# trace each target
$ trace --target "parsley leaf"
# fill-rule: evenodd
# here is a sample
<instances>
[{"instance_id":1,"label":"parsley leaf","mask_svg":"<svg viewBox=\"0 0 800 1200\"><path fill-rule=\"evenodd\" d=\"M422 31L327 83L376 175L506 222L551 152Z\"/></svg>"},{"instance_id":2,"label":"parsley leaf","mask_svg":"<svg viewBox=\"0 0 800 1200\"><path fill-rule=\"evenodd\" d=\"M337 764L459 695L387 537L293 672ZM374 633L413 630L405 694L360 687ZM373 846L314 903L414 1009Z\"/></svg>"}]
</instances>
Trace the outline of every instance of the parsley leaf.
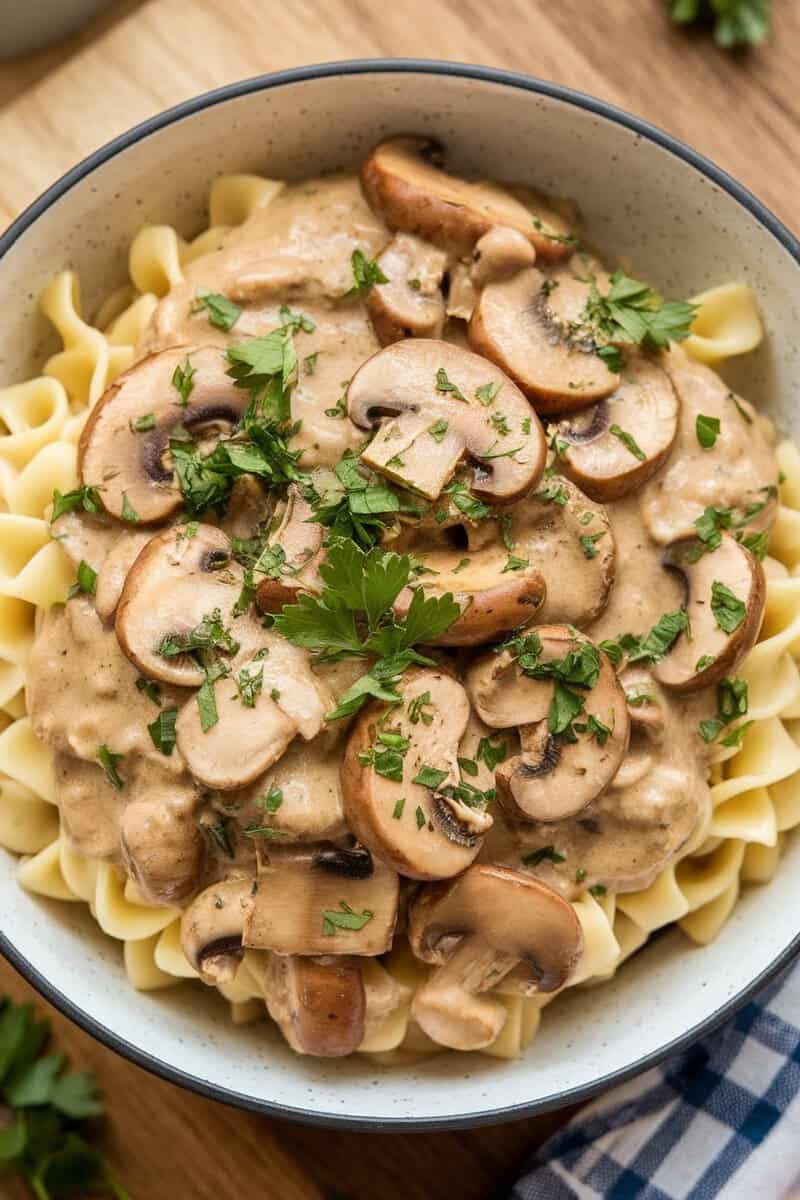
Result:
<instances>
[{"instance_id":1,"label":"parsley leaf","mask_svg":"<svg viewBox=\"0 0 800 1200\"><path fill-rule=\"evenodd\" d=\"M448 429L449 424L446 420L440 419L428 428L428 432L433 439L438 443L441 443Z\"/></svg>"},{"instance_id":2,"label":"parsley leaf","mask_svg":"<svg viewBox=\"0 0 800 1200\"><path fill-rule=\"evenodd\" d=\"M625 431L618 424L612 424L609 429L609 432L620 440L629 452L640 461L646 461L646 456L637 443L631 434Z\"/></svg>"},{"instance_id":3,"label":"parsley leaf","mask_svg":"<svg viewBox=\"0 0 800 1200\"><path fill-rule=\"evenodd\" d=\"M629 277L620 269L611 276L609 292L602 297L593 281L582 320L607 342L640 344L659 349L666 348L670 341L681 341L688 337L696 312L695 306L685 302L664 300L647 284ZM602 356L613 371L621 365L617 354L610 356L606 353Z\"/></svg>"},{"instance_id":4,"label":"parsley leaf","mask_svg":"<svg viewBox=\"0 0 800 1200\"><path fill-rule=\"evenodd\" d=\"M345 294L345 298L359 297L366 293L373 285L389 282L376 260L367 259L363 252L358 248L353 251L351 258L351 265L354 281L353 285Z\"/></svg>"},{"instance_id":5,"label":"parsley leaf","mask_svg":"<svg viewBox=\"0 0 800 1200\"><path fill-rule=\"evenodd\" d=\"M502 386L502 382L489 382L480 386L476 390L475 395L481 405L485 407L489 406L493 401L501 390Z\"/></svg>"},{"instance_id":6,"label":"parsley leaf","mask_svg":"<svg viewBox=\"0 0 800 1200\"><path fill-rule=\"evenodd\" d=\"M77 576L77 582L69 588L68 599L79 594L95 595L96 591L96 587L97 573L85 560L81 560L78 567Z\"/></svg>"},{"instance_id":7,"label":"parsley leaf","mask_svg":"<svg viewBox=\"0 0 800 1200\"><path fill-rule=\"evenodd\" d=\"M123 760L123 755L110 750L106 744L102 744L98 748L97 756L106 776L106 779L113 788L118 791L122 790L124 786L124 781L120 776L117 769L117 764Z\"/></svg>"},{"instance_id":8,"label":"parsley leaf","mask_svg":"<svg viewBox=\"0 0 800 1200\"><path fill-rule=\"evenodd\" d=\"M717 624L720 629L729 634L734 632L743 624L746 614L746 605L723 583L715 580L712 584L711 601L711 608Z\"/></svg>"},{"instance_id":9,"label":"parsley leaf","mask_svg":"<svg viewBox=\"0 0 800 1200\"><path fill-rule=\"evenodd\" d=\"M551 844L523 856L521 859L522 865L534 867L545 861L549 861L555 863L562 863L566 861L566 856L555 849L555 846Z\"/></svg>"},{"instance_id":10,"label":"parsley leaf","mask_svg":"<svg viewBox=\"0 0 800 1200\"><path fill-rule=\"evenodd\" d=\"M581 535L579 540L584 556L590 560L596 557L597 553L595 543L604 536L605 531L601 530L596 533Z\"/></svg>"},{"instance_id":11,"label":"parsley leaf","mask_svg":"<svg viewBox=\"0 0 800 1200\"><path fill-rule=\"evenodd\" d=\"M53 509L51 519L51 523L55 521L65 513L80 509L90 513L101 513L103 509L98 487L91 485L84 485L76 489L63 494L56 489L53 493Z\"/></svg>"},{"instance_id":12,"label":"parsley leaf","mask_svg":"<svg viewBox=\"0 0 800 1200\"><path fill-rule=\"evenodd\" d=\"M372 911L366 909L359 913L352 909L344 900L339 900L339 910L323 910L323 922L322 933L326 936L333 936L340 930L360 931L374 916Z\"/></svg>"},{"instance_id":13,"label":"parsley leaf","mask_svg":"<svg viewBox=\"0 0 800 1200\"><path fill-rule=\"evenodd\" d=\"M224 331L230 331L241 315L242 309L222 294L210 292L205 289L198 289L192 309L193 313L205 310L210 324Z\"/></svg>"},{"instance_id":14,"label":"parsley leaf","mask_svg":"<svg viewBox=\"0 0 800 1200\"><path fill-rule=\"evenodd\" d=\"M468 404L467 399L457 385L448 378L445 368L440 366L436 373L436 390L441 393L450 394L457 400Z\"/></svg>"},{"instance_id":15,"label":"parsley leaf","mask_svg":"<svg viewBox=\"0 0 800 1200\"><path fill-rule=\"evenodd\" d=\"M483 761L489 771L494 771L497 765L505 760L508 754L508 746L506 742L501 740L496 744L491 736L480 739L476 754L477 761Z\"/></svg>"},{"instance_id":16,"label":"parsley leaf","mask_svg":"<svg viewBox=\"0 0 800 1200\"><path fill-rule=\"evenodd\" d=\"M719 733L737 717L746 715L749 707L748 686L745 680L737 677L726 677L717 685L717 713L715 717L702 720L699 724L699 732L704 742L709 743L715 740ZM731 741L728 745L739 744Z\"/></svg>"},{"instance_id":17,"label":"parsley leaf","mask_svg":"<svg viewBox=\"0 0 800 1200\"><path fill-rule=\"evenodd\" d=\"M147 726L149 734L156 749L167 756L171 756L176 741L175 724L178 713L177 708L161 709L155 720Z\"/></svg>"},{"instance_id":18,"label":"parsley leaf","mask_svg":"<svg viewBox=\"0 0 800 1200\"><path fill-rule=\"evenodd\" d=\"M698 414L696 418L695 427L697 440L701 447L707 450L712 448L715 444L720 431L721 426L719 418Z\"/></svg>"},{"instance_id":19,"label":"parsley leaf","mask_svg":"<svg viewBox=\"0 0 800 1200\"><path fill-rule=\"evenodd\" d=\"M188 355L183 363L176 366L172 376L171 383L178 393L180 398L177 403L182 407L186 407L194 385L194 377L197 371L191 364Z\"/></svg>"},{"instance_id":20,"label":"parsley leaf","mask_svg":"<svg viewBox=\"0 0 800 1200\"><path fill-rule=\"evenodd\" d=\"M677 24L688 25L698 23L714 26L714 37L717 43L725 49L760 45L769 36L771 15L771 0L671 0L671 20Z\"/></svg>"},{"instance_id":21,"label":"parsley leaf","mask_svg":"<svg viewBox=\"0 0 800 1200\"><path fill-rule=\"evenodd\" d=\"M130 427L133 432L144 432L153 430L156 426L156 418L154 413L151 412L131 420Z\"/></svg>"},{"instance_id":22,"label":"parsley leaf","mask_svg":"<svg viewBox=\"0 0 800 1200\"><path fill-rule=\"evenodd\" d=\"M222 622L221 611L217 607L211 614L207 614L196 627L189 631L164 635L157 649L159 655L169 658L200 650L219 650L229 654L234 654L239 650L239 645Z\"/></svg>"}]
</instances>

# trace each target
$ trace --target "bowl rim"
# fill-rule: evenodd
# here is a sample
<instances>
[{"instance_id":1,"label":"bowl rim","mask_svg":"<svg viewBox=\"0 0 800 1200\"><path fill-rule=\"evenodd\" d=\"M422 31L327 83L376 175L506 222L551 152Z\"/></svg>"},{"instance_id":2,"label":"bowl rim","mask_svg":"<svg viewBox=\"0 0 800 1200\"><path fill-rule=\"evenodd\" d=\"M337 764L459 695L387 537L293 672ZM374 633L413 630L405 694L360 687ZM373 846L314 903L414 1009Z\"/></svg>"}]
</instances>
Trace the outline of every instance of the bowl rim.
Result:
<instances>
[{"instance_id":1,"label":"bowl rim","mask_svg":"<svg viewBox=\"0 0 800 1200\"><path fill-rule=\"evenodd\" d=\"M133 126L76 164L32 202L0 237L0 260L45 211L94 171L122 151L167 126L220 103L265 90L331 77L373 74L424 74L471 79L479 83L498 84L559 100L623 126L689 164L732 197L779 242L800 268L800 240L748 189L718 165L671 134L613 104L560 84L504 69L443 60L401 59L357 59L327 62L255 76L211 90L173 106ZM584 1101L641 1073L714 1031L748 1002L800 954L800 931L761 973L707 1017L657 1049L586 1084L534 1100L452 1116L432 1117L359 1117L298 1107L245 1094L213 1083L150 1054L95 1019L55 986L13 944L7 934L0 931L0 953L40 995L97 1041L153 1075L212 1100L265 1115L322 1127L381 1132L408 1132L475 1128L522 1119Z\"/></svg>"}]
</instances>

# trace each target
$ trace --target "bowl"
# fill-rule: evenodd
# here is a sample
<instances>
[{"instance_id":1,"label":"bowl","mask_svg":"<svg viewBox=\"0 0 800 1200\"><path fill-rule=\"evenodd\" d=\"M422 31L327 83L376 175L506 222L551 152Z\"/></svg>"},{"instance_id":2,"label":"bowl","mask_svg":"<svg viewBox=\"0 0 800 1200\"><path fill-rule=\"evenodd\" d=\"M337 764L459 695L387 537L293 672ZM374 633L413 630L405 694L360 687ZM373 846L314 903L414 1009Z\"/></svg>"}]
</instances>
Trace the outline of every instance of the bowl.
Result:
<instances>
[{"instance_id":1,"label":"bowl","mask_svg":"<svg viewBox=\"0 0 800 1200\"><path fill-rule=\"evenodd\" d=\"M579 201L588 240L634 264L636 272L672 295L687 296L729 279L747 280L759 298L768 336L763 348L740 365L735 384L789 432L800 429L791 401L799 381L800 244L751 194L707 160L661 131L603 102L524 76L459 64L396 60L337 63L299 69L238 83L184 103L138 126L86 159L40 197L0 239L0 288L8 298L0 337L0 378L13 383L37 372L50 346L35 298L51 277L68 264L79 272L88 311L124 279L128 243L142 222L173 223L187 236L201 228L209 183L220 172L244 170L297 178L355 162L381 137L399 131L427 131L446 143L458 168L499 178L517 178ZM513 1062L446 1054L417 1065L382 1069L369 1060L318 1060L296 1057L264 1025L236 1029L219 997L193 985L144 995L131 990L117 944L101 935L83 906L44 901L18 888L13 857L0 852L0 950L42 994L99 1040L151 1071L204 1095L266 1113L319 1124L403 1130L474 1126L526 1116L587 1097L658 1062L723 1021L794 957L800 945L800 840L791 839L775 881L746 891L716 942L694 950L675 929L659 935L608 984L567 994L544 1018L541 1032L523 1057Z\"/></svg>"}]
</instances>

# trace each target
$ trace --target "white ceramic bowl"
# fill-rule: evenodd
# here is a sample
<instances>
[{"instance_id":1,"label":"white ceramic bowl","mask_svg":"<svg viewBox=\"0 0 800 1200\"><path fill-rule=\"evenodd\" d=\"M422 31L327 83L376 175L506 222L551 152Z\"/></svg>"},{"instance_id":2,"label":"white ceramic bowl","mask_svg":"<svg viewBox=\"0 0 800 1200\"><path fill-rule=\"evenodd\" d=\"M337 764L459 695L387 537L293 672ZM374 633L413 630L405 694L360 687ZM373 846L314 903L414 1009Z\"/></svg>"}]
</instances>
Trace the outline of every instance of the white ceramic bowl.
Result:
<instances>
[{"instance_id":1,"label":"white ceramic bowl","mask_svg":"<svg viewBox=\"0 0 800 1200\"><path fill-rule=\"evenodd\" d=\"M800 244L759 202L720 170L662 132L606 104L530 78L470 66L394 60L315 66L233 85L179 106L143 124L94 154L48 190L0 240L0 292L6 299L0 335L0 380L17 381L36 371L49 344L34 299L52 275L68 264L79 270L89 309L123 279L128 243L142 222L173 222L186 234L201 228L210 179L232 169L298 177L356 162L381 136L400 131L427 131L445 142L459 168L522 180L580 201L588 239L611 253L628 255L637 272L673 295L686 296L728 279L745 279L756 291L768 331L767 344L744 364L736 383L760 406L768 407L785 429L800 432L792 401L799 383ZM310 1122L403 1129L475 1125L519 1117L582 1098L658 1061L726 1018L795 955L800 943L800 839L791 839L777 877L768 887L747 890L717 942L695 950L674 930L658 937L608 985L567 995L546 1014L540 1033L524 1058L510 1064L476 1056L443 1055L420 1066L381 1071L367 1060L319 1061L295 1057L265 1025L234 1029L219 998L194 985L142 996L126 981L118 946L101 935L83 907L38 899L18 889L11 855L0 855L0 949L43 994L96 1037L150 1070L217 1099Z\"/></svg>"}]
</instances>

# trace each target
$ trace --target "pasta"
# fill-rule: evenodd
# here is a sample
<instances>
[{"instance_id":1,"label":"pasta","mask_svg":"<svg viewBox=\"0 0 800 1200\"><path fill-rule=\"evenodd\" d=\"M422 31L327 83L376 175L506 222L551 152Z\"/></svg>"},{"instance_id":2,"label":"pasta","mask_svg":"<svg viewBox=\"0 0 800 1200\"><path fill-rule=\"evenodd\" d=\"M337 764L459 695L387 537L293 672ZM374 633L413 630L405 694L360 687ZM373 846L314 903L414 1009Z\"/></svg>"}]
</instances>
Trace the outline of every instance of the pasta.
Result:
<instances>
[{"instance_id":1,"label":"pasta","mask_svg":"<svg viewBox=\"0 0 800 1200\"><path fill-rule=\"evenodd\" d=\"M35 735L25 707L24 689L37 615L64 601L76 571L70 557L50 535L49 513L54 488L65 494L77 485L76 445L88 416L109 385L134 362L160 300L186 281L186 267L223 244L226 233L275 200L284 184L255 176L237 175L220 177L210 190L210 228L188 242L169 226L149 226L135 236L129 254L130 283L108 298L93 323L82 314L78 279L70 272L61 273L42 294L41 306L60 336L64 348L47 360L40 378L0 389L0 713L0 845L21 856L17 877L23 888L55 900L87 903L103 932L122 943L126 970L132 985L143 991L164 989L199 977L180 945L180 910L151 903L113 865L79 855L59 821L51 755ZM727 920L743 887L768 882L778 869L784 836L800 822L800 452L791 442L782 442L776 451L782 474L778 509L770 536L765 613L759 639L740 672L748 684L750 725L739 744L715 767L708 820L689 846L642 889L608 896L585 893L570 902L583 936L583 955L566 986L594 986L607 979L659 929L674 922L697 945L713 939ZM365 959L364 985L374 996L395 988L394 1007L368 1030L359 1049L387 1063L441 1049L413 1022L410 999L431 973L400 940L382 962ZM764 335L754 299L746 284L723 284L695 298L699 310L684 348L698 362L713 363L755 349ZM501 1058L516 1057L534 1037L544 1009L555 997L522 995L512 976L492 993L505 1010L501 1031L483 1052ZM232 979L218 985L238 1024L265 1016L261 980L266 969L263 952L249 951Z\"/></svg>"}]
</instances>

